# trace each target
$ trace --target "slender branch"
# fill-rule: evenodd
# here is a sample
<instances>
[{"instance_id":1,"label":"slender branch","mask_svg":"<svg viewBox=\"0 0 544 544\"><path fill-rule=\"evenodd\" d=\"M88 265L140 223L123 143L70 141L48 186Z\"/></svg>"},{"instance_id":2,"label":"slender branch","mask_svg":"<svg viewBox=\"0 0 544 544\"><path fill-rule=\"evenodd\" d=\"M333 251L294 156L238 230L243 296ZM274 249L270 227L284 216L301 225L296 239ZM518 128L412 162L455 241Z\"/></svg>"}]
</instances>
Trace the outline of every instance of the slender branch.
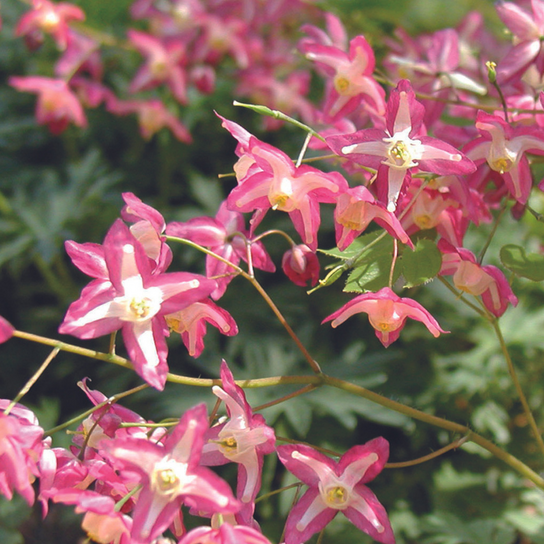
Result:
<instances>
[{"instance_id":1,"label":"slender branch","mask_svg":"<svg viewBox=\"0 0 544 544\"><path fill-rule=\"evenodd\" d=\"M537 485L539 488L544 489L544 479L524 463L480 435L472 431L469 427L434 416L397 402L382 396L357 385L326 375L321 376L324 383L331 386L361 397L410 417L427 423L431 425L457 433L470 436L467 439L477 444L491 453Z\"/></svg>"},{"instance_id":2,"label":"slender branch","mask_svg":"<svg viewBox=\"0 0 544 544\"><path fill-rule=\"evenodd\" d=\"M469 440L470 434L469 434L440 449L433 452L425 456L412 460L403 462L389 463L385 463L385 468L393 469L396 468L403 468L417 465L425 462L435 458L453 449L456 449L462 445L468 440Z\"/></svg>"},{"instance_id":3,"label":"slender branch","mask_svg":"<svg viewBox=\"0 0 544 544\"><path fill-rule=\"evenodd\" d=\"M493 318L490 322L495 332L500 344L502 352L506 361L509 373L512 379L515 388L523 407L524 412L541 452L544 454L544 442L533 415L528 402L521 386L504 338L497 318Z\"/></svg>"},{"instance_id":4,"label":"slender branch","mask_svg":"<svg viewBox=\"0 0 544 544\"><path fill-rule=\"evenodd\" d=\"M478 257L478 263L481 265L486 252L489 246L498 227L499 223L507 208L506 201L501 208L495 219L493 226L481 251Z\"/></svg>"},{"instance_id":5,"label":"slender branch","mask_svg":"<svg viewBox=\"0 0 544 544\"><path fill-rule=\"evenodd\" d=\"M49 430L44 432L44 436L49 436L72 425L72 424L77 423L89 416L96 411L103 407L117 402L123 398L143 390L149 387L148 383L141 385L121 393L119 393L113 396L83 413Z\"/></svg>"},{"instance_id":6,"label":"slender branch","mask_svg":"<svg viewBox=\"0 0 544 544\"><path fill-rule=\"evenodd\" d=\"M316 374L320 374L321 370L317 361L315 361L286 320L281 312L264 289L256 279L256 278L246 272L241 268L211 251L193 242L182 238L167 236L167 240L182 243L198 250L217 259L226 264L235 270L243 277L251 283L271 309L303 355L312 369Z\"/></svg>"},{"instance_id":7,"label":"slender branch","mask_svg":"<svg viewBox=\"0 0 544 544\"><path fill-rule=\"evenodd\" d=\"M309 384L300 389L282 397L269 402L258 406L253 408L253 412L259 411L281 403L311 391L315 390L319 386L314 384Z\"/></svg>"},{"instance_id":8,"label":"slender branch","mask_svg":"<svg viewBox=\"0 0 544 544\"><path fill-rule=\"evenodd\" d=\"M4 411L4 415L8 415L12 409L30 389L35 383L51 362L61 350L57 347L55 347L44 361L37 371L33 375L27 382L20 391L14 399L8 406Z\"/></svg>"},{"instance_id":9,"label":"slender branch","mask_svg":"<svg viewBox=\"0 0 544 544\"><path fill-rule=\"evenodd\" d=\"M476 312L481 316L487 319L488 315L483 310L479 308L474 304L467 300L463 297L464 293L458 291L442 276L438 274L437 278L445 287L453 293L456 298L468 306Z\"/></svg>"}]
</instances>

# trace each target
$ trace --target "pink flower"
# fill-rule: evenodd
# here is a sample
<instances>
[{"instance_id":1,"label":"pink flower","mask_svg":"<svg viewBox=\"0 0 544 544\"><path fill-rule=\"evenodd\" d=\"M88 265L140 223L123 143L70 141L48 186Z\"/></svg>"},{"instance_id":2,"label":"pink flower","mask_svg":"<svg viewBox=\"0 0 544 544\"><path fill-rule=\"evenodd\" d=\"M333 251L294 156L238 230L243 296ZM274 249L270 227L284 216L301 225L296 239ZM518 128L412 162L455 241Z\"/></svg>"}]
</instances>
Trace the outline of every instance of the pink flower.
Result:
<instances>
[{"instance_id":1,"label":"pink flower","mask_svg":"<svg viewBox=\"0 0 544 544\"><path fill-rule=\"evenodd\" d=\"M77 6L64 2L54 3L47 0L32 0L32 9L23 15L16 26L15 32L16 36L24 36L30 39L34 43L38 43L42 41L42 32L52 35L60 50L64 50L67 46L69 42L69 27L68 23L72 21L82 21L86 18L84 12Z\"/></svg>"},{"instance_id":2,"label":"pink flower","mask_svg":"<svg viewBox=\"0 0 544 544\"><path fill-rule=\"evenodd\" d=\"M434 337L438 337L440 333L448 332L441 329L438 323L427 310L423 308L420 304L409 298L398 297L390 288L386 287L375 293L369 292L356 297L326 318L323 322L332 321L331 326L336 327L355 314L363 312L368 314L370 323L376 331L376 335L386 348L398 338L407 318L415 319L422 322L428 329Z\"/></svg>"},{"instance_id":3,"label":"pink flower","mask_svg":"<svg viewBox=\"0 0 544 544\"><path fill-rule=\"evenodd\" d=\"M232 495L228 484L208 469L199 465L205 432L208 428L205 405L201 404L187 411L162 445L143 439L134 438L118 439L103 443L105 452L119 470L132 472L139 475L142 486L133 514L132 538L139 542L150 542L161 534L170 524L179 511L182 504L207 512L232 513L238 511L239 503Z\"/></svg>"},{"instance_id":4,"label":"pink flower","mask_svg":"<svg viewBox=\"0 0 544 544\"><path fill-rule=\"evenodd\" d=\"M87 121L82 107L76 95L71 91L66 82L60 79L52 79L38 76L24 77L14 77L9 77L9 84L20 91L38 93L38 97L36 109L36 118L39 124L47 125L50 131L55 135L62 133L71 122L78 126L83 128L87 126Z\"/></svg>"},{"instance_id":5,"label":"pink flower","mask_svg":"<svg viewBox=\"0 0 544 544\"><path fill-rule=\"evenodd\" d=\"M148 141L155 133L164 128L170 129L176 138L185 143L191 143L192 139L188 130L178 118L168 111L162 101L156 99L152 99L145 101L128 101L124 102L116 100L110 99L108 105L108 111L118 115L126 115L132 113L137 113L141 136Z\"/></svg>"},{"instance_id":6,"label":"pink flower","mask_svg":"<svg viewBox=\"0 0 544 544\"><path fill-rule=\"evenodd\" d=\"M395 540L386 511L372 491L365 484L375 478L382 470L389 456L389 443L381 437L372 440L364 445L351 448L336 462L306 445L282 445L277 448L278 456L287 469L310 487L291 511L288 517L285 530L285 544L301 544L306 541L314 534L321 531L341 511L358 528L376 540L385 544L394 544Z\"/></svg>"},{"instance_id":7,"label":"pink flower","mask_svg":"<svg viewBox=\"0 0 544 544\"><path fill-rule=\"evenodd\" d=\"M339 154L348 156L356 162L368 167L377 169L378 199L387 201L387 209L392 212L396 210L396 203L404 182L410 180L410 171L414 168L423 171L441 175L470 173L475 170L474 163L453 147L442 140L426 136L422 122L425 109L416 99L409 81L401 80L393 91L388 101L385 115L386 129L366 129L340 136L332 136L326 139L332 150Z\"/></svg>"},{"instance_id":8,"label":"pink flower","mask_svg":"<svg viewBox=\"0 0 544 544\"><path fill-rule=\"evenodd\" d=\"M59 331L64 334L71 334L83 339L95 338L122 329L125 345L137 373L153 387L162 390L165 383L168 366L166 362L167 350L165 339L166 324L163 316L172 313L208 296L215 288L215 282L194 274L180 272L153 274L151 266L143 247L133 236L121 220L117 220L110 229L102 246L109 279L96 279L83 289L80 299L71 304Z\"/></svg>"},{"instance_id":9,"label":"pink flower","mask_svg":"<svg viewBox=\"0 0 544 544\"><path fill-rule=\"evenodd\" d=\"M241 525L234 525L234 526L224 521L219 528L205 527L198 527L190 531L177 544L270 544L270 541L254 528Z\"/></svg>"},{"instance_id":10,"label":"pink flower","mask_svg":"<svg viewBox=\"0 0 544 544\"><path fill-rule=\"evenodd\" d=\"M440 275L453 275L453 283L457 289L475 296L482 296L482 300L487 309L499 318L506 310L509 303L516 307L518 301L503 273L497 268L491 265L482 266L478 264L474 255L469 250L455 247L444 239L440 239L438 247L443 254L443 260Z\"/></svg>"},{"instance_id":11,"label":"pink flower","mask_svg":"<svg viewBox=\"0 0 544 544\"><path fill-rule=\"evenodd\" d=\"M532 177L528 161L524 153L544 155L544 132L541 128L524 126L512 127L499 116L488 114L482 111L478 111L476 124L480 137L467 144L464 148L465 154L477 164L481 164L485 161L491 170L501 175L509 192L521 205L526 203L532 187Z\"/></svg>"},{"instance_id":12,"label":"pink flower","mask_svg":"<svg viewBox=\"0 0 544 544\"><path fill-rule=\"evenodd\" d=\"M229 420L211 428L206 435L207 442L203 447L202 465L220 465L230 462L238 463L239 467L238 473L237 496L242 502L242 508L239 513L240 519L244 524L251 524L254 507L254 501L261 484L261 475L264 455L274 451L275 439L274 429L266 425L264 418L259 414L253 414L242 389L235 384L233 375L224 360L221 366L221 376L223 387L213 386L213 393L226 404Z\"/></svg>"},{"instance_id":13,"label":"pink flower","mask_svg":"<svg viewBox=\"0 0 544 544\"><path fill-rule=\"evenodd\" d=\"M513 34L515 45L510 49L499 63L497 70L497 77L500 83L507 83L521 77L531 64L535 64L541 76L543 72L542 55L542 38L544 34L544 2L540 0L531 0L531 13L513 2L498 1L495 5L497 13L502 21Z\"/></svg>"},{"instance_id":14,"label":"pink flower","mask_svg":"<svg viewBox=\"0 0 544 544\"><path fill-rule=\"evenodd\" d=\"M238 332L238 328L232 316L225 310L206 298L201 301L196 302L185 308L174 313L165 316L166 322L171 332L175 332L180 334L183 342L192 357L199 357L204 348L204 343L203 338L206 333L206 324L209 323L218 329L223 334L227 336L235 336Z\"/></svg>"},{"instance_id":15,"label":"pink flower","mask_svg":"<svg viewBox=\"0 0 544 544\"><path fill-rule=\"evenodd\" d=\"M180 40L174 40L164 43L159 39L149 34L134 30L128 30L128 37L131 42L146 59L146 63L141 67L131 84L129 90L132 93L152 88L163 82L167 84L174 97L181 103L187 103L186 86L186 74L181 64L185 54L185 48Z\"/></svg>"},{"instance_id":16,"label":"pink flower","mask_svg":"<svg viewBox=\"0 0 544 544\"><path fill-rule=\"evenodd\" d=\"M227 200L229 209L242 212L255 211L252 221L251 233L262 220L269 209L284 211L288 213L297 231L306 245L315 251L317 247L317 233L320 223L319 202L334 203L339 194L347 189L347 182L338 172L325 173L306 165L296 167L286 153L251 136L246 154L248 160L253 162L242 177L238 177L238 186L232 190Z\"/></svg>"},{"instance_id":17,"label":"pink flower","mask_svg":"<svg viewBox=\"0 0 544 544\"><path fill-rule=\"evenodd\" d=\"M282 259L282 268L284 272L291 281L297 285L305 287L309 281L311 286L315 286L319 279L320 267L318 258L315 252L304 244L294 246L285 253Z\"/></svg>"},{"instance_id":18,"label":"pink flower","mask_svg":"<svg viewBox=\"0 0 544 544\"><path fill-rule=\"evenodd\" d=\"M171 222L166 227L166 235L187 239L209 249L226 260L237 266L241 259L247 263L249 253L253 267L274 273L275 267L261 242L252 242L249 233L246 228L243 215L238 212L228 210L226 201L221 204L215 217L199 217L191 219L186 222ZM209 278L217 278L217 287L210 296L215 300L219 299L224 293L229 283L235 276L233 269L223 262L211 256L206 256L206 273Z\"/></svg>"},{"instance_id":19,"label":"pink flower","mask_svg":"<svg viewBox=\"0 0 544 544\"><path fill-rule=\"evenodd\" d=\"M376 201L368 189L362 185L349 189L338 197L334 216L335 222L336 241L338 248L342 251L348 247L367 227L372 220L384 228L394 237L413 248L413 244L394 214L387 210L384 205Z\"/></svg>"},{"instance_id":20,"label":"pink flower","mask_svg":"<svg viewBox=\"0 0 544 544\"><path fill-rule=\"evenodd\" d=\"M299 47L306 58L315 62L330 79L324 111L329 120L334 120L353 112L362 102L370 105L377 115L383 115L385 111L384 90L372 77L375 65L375 57L372 49L364 37L360 35L351 40L348 54L335 45L315 42L307 38L302 40Z\"/></svg>"},{"instance_id":21,"label":"pink flower","mask_svg":"<svg viewBox=\"0 0 544 544\"><path fill-rule=\"evenodd\" d=\"M2 399L0 403L0 493L11 500L14 491L18 492L30 506L34 503L35 495L32 485L35 478L39 473L37 464L43 449L42 439L43 435L43 430L39 425L36 417L29 409L17 403L7 416L4 411L10 404L10 400Z\"/></svg>"}]
</instances>

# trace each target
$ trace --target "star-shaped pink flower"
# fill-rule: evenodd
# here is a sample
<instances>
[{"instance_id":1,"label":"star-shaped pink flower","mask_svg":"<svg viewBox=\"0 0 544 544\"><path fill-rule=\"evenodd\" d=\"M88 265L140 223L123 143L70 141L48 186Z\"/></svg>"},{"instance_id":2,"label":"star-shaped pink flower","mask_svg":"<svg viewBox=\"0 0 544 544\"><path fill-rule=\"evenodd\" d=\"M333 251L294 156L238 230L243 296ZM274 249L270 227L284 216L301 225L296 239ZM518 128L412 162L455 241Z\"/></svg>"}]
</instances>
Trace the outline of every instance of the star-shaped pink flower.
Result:
<instances>
[{"instance_id":1,"label":"star-shaped pink flower","mask_svg":"<svg viewBox=\"0 0 544 544\"><path fill-rule=\"evenodd\" d=\"M285 530L285 544L301 544L306 541L314 534L324 529L329 522L341 511L358 528L376 540L385 544L394 544L395 540L386 511L375 495L365 484L375 478L383 468L389 456L389 443L384 439L379 437L361 446L356 446L347 451L337 462L306 445L282 445L277 448L278 456L287 469L309 487L306 492L291 511L288 517Z\"/></svg>"}]
</instances>

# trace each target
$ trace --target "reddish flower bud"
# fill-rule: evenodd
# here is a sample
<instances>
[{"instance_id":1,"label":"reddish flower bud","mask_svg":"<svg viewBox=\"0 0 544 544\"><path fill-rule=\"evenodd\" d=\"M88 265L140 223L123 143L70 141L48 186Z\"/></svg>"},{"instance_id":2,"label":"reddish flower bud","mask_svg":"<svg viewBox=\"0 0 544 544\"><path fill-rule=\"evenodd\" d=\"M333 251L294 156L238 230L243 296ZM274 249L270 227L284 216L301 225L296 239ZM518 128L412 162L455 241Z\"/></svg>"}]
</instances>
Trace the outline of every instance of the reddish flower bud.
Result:
<instances>
[{"instance_id":1,"label":"reddish flower bud","mask_svg":"<svg viewBox=\"0 0 544 544\"><path fill-rule=\"evenodd\" d=\"M319 279L320 265L316 254L305 244L300 244L293 247L285 252L282 261L282 268L284 272L291 281L297 285L305 287L310 280L310 286L315 286Z\"/></svg>"}]
</instances>

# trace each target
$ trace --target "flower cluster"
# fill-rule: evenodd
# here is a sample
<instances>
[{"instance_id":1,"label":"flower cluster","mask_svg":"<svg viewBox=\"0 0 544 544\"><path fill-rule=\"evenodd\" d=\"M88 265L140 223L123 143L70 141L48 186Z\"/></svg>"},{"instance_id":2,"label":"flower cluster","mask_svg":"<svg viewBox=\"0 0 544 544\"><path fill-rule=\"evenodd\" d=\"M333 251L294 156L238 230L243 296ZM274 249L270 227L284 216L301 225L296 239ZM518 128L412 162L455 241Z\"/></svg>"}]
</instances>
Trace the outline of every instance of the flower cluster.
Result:
<instances>
[{"instance_id":1,"label":"flower cluster","mask_svg":"<svg viewBox=\"0 0 544 544\"><path fill-rule=\"evenodd\" d=\"M279 230L260 230L274 214L286 220L289 232L279 232L287 246L280 268L295 285L318 288L332 284L344 271L351 273L344 292L356 295L322 321L337 327L356 314L365 313L384 348L398 340L408 318L421 322L435 338L446 331L422 304L395 291L419 285L438 277L458 295L472 295L480 313L493 323L518 301L503 272L468 250L467 231L510 207L515 220L522 216L533 193L544 190L544 181L535 184L531 170L532 155L544 155L544 121L525 110L543 111L544 95L539 93L543 71L544 0L532 0L532 13L512 2L499 2L497 12L516 38L512 47L501 46L473 14L453 28L413 39L401 30L388 42L384 65L390 89L375 78L375 54L363 34L350 39L339 19L301 0L271 2L182 0L135 0L130 14L149 29L127 31L128 45L144 59L124 91L131 97L125 100L105 84L100 42L72 27L85 13L71 4L34 0L15 30L33 50L50 34L62 55L55 66L55 79L40 76L12 77L9 83L18 90L38 93L36 119L58 135L70 124L87 127L84 109L101 105L116 115L138 114L142 135L147 138L166 125L180 141L190 142L189 131L153 93L160 87L177 104L187 105L195 93L211 93L226 61L238 84L237 92L282 110L284 120L297 115L307 124L307 147L319 155L321 167L311 165L258 138L233 120L217 117L236 142L235 184L214 215L167 223L162 214L130 192L122 193L125 205L101 243L67 241L65 248L74 265L91 279L68 308L58 332L85 340L111 335L110 357L115 357L115 334L120 331L128 361L145 383L162 392L168 379L168 336L177 332L192 358L202 355L208 323L228 337L238 334L238 325L227 310L217 304L238 275L257 285L255 271L276 272L265 242ZM301 544L320 531L341 511L354 526L383 544L395 543L385 508L366 484L376 477L388 461L389 445L382 437L351 448L336 460L305 444L276 445L275 430L253 410L224 360L212 391L227 414L216 421L201 403L177 418L173 428L146 420L81 383L95 410L80 424L71 449L53 448L31 411L18 404L0 400L0 493L9 498L17 491L30 505L35 501L34 478L39 478L39 497L46 515L50 501L74 505L90 538L102 544L151 544L171 533L180 544L221 543L267 544L256 519L255 504L263 480L264 456L276 454L279 460L307 489L288 514L283 544ZM206 254L205 274L171 270L175 242L193 246ZM337 259L326 278L319 280L322 214L327 206L336 246L323 252ZM311 64L325 85L322 105L313 105L307 97ZM236 494L210 467L234 463L237 469ZM212 518L212 525L186 531L182 515ZM302 28L297 55L284 32L294 21ZM428 257L414 275L409 265L417 251L428 251ZM0 317L0 343L18 333ZM321 14L327 30L309 22L313 13ZM366 276L366 268L378 262L387 266ZM495 58L497 69L484 70L485 60ZM274 111L267 128L274 128L281 116ZM446 121L454 116L461 121L454 126Z\"/></svg>"}]
</instances>

